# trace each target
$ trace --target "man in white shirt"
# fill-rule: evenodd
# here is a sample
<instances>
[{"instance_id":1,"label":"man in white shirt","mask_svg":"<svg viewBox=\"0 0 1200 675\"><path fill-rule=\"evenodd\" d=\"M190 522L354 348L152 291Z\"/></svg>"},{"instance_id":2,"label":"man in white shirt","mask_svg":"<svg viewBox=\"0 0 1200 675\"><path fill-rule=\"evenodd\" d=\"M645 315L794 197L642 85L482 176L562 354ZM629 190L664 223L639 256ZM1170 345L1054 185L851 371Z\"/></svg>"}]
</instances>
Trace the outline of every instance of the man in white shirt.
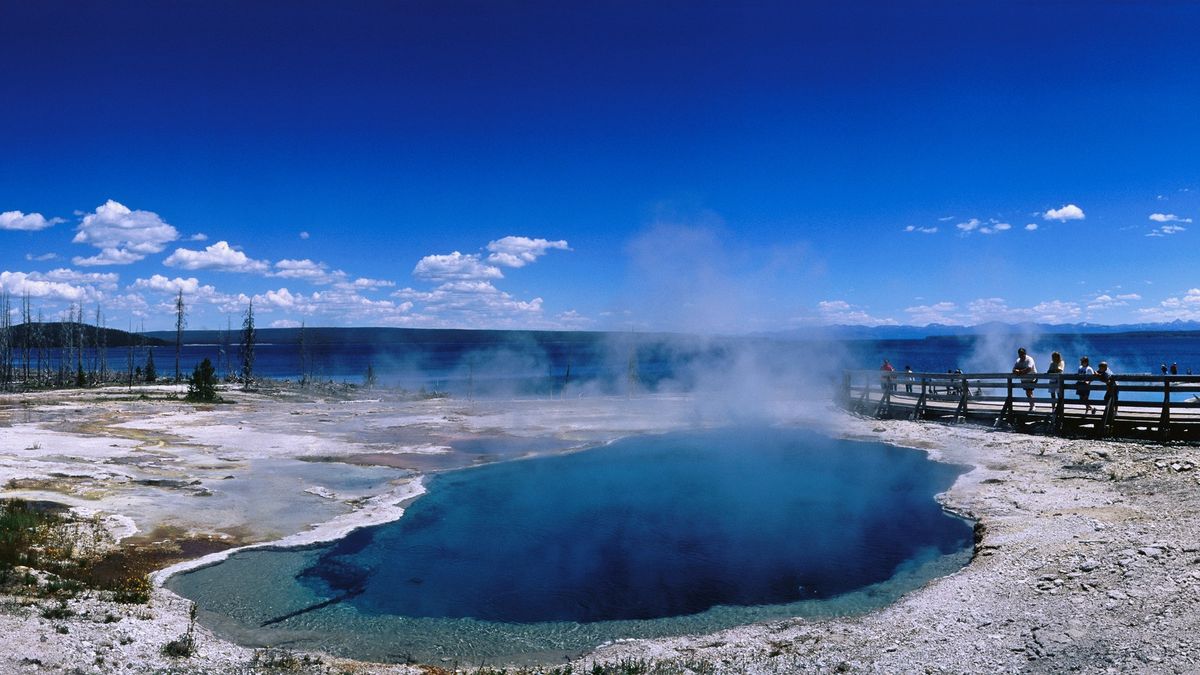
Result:
<instances>
[{"instance_id":1,"label":"man in white shirt","mask_svg":"<svg viewBox=\"0 0 1200 675\"><path fill-rule=\"evenodd\" d=\"M1028 355L1025 347L1018 348L1018 358L1014 364L1012 372L1019 375L1030 376L1037 373L1036 364L1033 358ZM1029 409L1032 410L1034 405L1033 398L1034 394L1034 390L1032 386L1026 386L1025 390L1027 398L1029 402ZM1023 384L1028 385L1036 384L1038 378L1034 377L1022 377Z\"/></svg>"}]
</instances>

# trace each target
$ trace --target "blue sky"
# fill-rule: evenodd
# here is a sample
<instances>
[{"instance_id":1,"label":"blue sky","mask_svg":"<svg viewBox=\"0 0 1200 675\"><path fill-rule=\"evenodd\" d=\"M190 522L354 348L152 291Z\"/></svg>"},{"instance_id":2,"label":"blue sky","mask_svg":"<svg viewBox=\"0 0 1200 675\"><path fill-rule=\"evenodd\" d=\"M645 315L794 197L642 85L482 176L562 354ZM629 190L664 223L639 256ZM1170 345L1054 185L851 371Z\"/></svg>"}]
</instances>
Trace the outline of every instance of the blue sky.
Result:
<instances>
[{"instance_id":1,"label":"blue sky","mask_svg":"<svg viewBox=\"0 0 1200 675\"><path fill-rule=\"evenodd\" d=\"M1130 322L1200 319L1195 218L1200 217L1200 55L1191 32L1200 24L1200 2L831 3L633 2L23 2L0 0L0 84L8 100L0 109L0 288L55 317L72 303L101 304L111 326L171 327L170 299L183 289L192 328L220 328L253 297L260 325L387 325L412 327L646 329L745 332L829 323Z\"/></svg>"}]
</instances>

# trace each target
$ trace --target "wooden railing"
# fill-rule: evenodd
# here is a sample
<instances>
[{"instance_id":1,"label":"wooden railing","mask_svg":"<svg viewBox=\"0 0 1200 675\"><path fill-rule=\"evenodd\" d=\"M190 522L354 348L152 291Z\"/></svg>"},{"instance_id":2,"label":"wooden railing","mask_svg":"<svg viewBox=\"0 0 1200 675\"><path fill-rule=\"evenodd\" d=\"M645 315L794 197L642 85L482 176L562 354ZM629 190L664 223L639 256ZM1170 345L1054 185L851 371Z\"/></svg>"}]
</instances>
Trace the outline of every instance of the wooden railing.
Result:
<instances>
[{"instance_id":1,"label":"wooden railing","mask_svg":"<svg viewBox=\"0 0 1200 675\"><path fill-rule=\"evenodd\" d=\"M1023 375L1009 373L945 373L845 370L840 394L844 408L879 417L903 416L912 419L951 418L955 421L973 419L1017 426L1036 423L1055 433L1077 432L1103 436L1153 437L1162 440L1200 438L1200 376L1180 375L1111 375L1106 382L1096 376L1088 378L1074 373Z\"/></svg>"}]
</instances>

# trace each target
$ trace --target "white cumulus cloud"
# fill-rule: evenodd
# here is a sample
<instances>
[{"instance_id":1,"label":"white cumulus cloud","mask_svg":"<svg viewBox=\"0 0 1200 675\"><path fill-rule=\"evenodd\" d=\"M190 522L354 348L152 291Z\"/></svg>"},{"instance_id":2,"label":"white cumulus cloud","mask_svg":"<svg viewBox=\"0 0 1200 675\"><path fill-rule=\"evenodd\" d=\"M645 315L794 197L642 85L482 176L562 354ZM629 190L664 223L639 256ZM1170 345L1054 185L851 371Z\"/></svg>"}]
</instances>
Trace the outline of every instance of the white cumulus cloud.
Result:
<instances>
[{"instance_id":1,"label":"white cumulus cloud","mask_svg":"<svg viewBox=\"0 0 1200 675\"><path fill-rule=\"evenodd\" d=\"M340 281L346 277L346 273L339 270L330 271L327 264L306 259L281 259L274 264L274 270L268 276L283 278L301 279L316 284L327 284Z\"/></svg>"},{"instance_id":2,"label":"white cumulus cloud","mask_svg":"<svg viewBox=\"0 0 1200 675\"><path fill-rule=\"evenodd\" d=\"M83 216L72 242L92 245L101 250L100 254L87 258L75 258L75 263L79 265L98 265L127 264L143 259L146 255L161 252L168 243L179 238L179 233L174 227L166 223L154 212L131 209L113 200L109 200L93 212Z\"/></svg>"},{"instance_id":3,"label":"white cumulus cloud","mask_svg":"<svg viewBox=\"0 0 1200 675\"><path fill-rule=\"evenodd\" d=\"M1190 223L1194 222L1192 218L1183 218L1173 214L1154 213L1149 216L1149 220L1160 223L1170 223L1175 222Z\"/></svg>"},{"instance_id":4,"label":"white cumulus cloud","mask_svg":"<svg viewBox=\"0 0 1200 675\"><path fill-rule=\"evenodd\" d=\"M968 234L975 232L987 235L999 233L1011 229L1011 224L994 219L989 219L986 223L977 218L973 218L956 224L956 228L960 230L963 234Z\"/></svg>"},{"instance_id":5,"label":"white cumulus cloud","mask_svg":"<svg viewBox=\"0 0 1200 675\"><path fill-rule=\"evenodd\" d=\"M25 214L17 210L0 212L0 230L39 231L65 221L61 218L45 218L41 213L33 213Z\"/></svg>"},{"instance_id":6,"label":"white cumulus cloud","mask_svg":"<svg viewBox=\"0 0 1200 675\"><path fill-rule=\"evenodd\" d=\"M392 297L423 303L425 311L439 316L469 319L468 323L477 323L473 320L498 320L513 319L514 315L527 314L539 315L544 301L539 297L526 301L519 300L492 285L489 281L462 280L444 283L433 290L423 292L407 288L394 292Z\"/></svg>"},{"instance_id":7,"label":"white cumulus cloud","mask_svg":"<svg viewBox=\"0 0 1200 675\"><path fill-rule=\"evenodd\" d=\"M1063 222L1070 220L1081 220L1085 219L1085 214L1081 208L1073 204L1067 204L1057 209L1050 209L1043 213L1043 220L1056 220Z\"/></svg>"},{"instance_id":8,"label":"white cumulus cloud","mask_svg":"<svg viewBox=\"0 0 1200 675\"><path fill-rule=\"evenodd\" d=\"M0 290L16 297L28 294L32 298L61 301L74 303L95 301L101 296L94 287L84 284L75 284L43 278L34 273L2 271L0 275Z\"/></svg>"},{"instance_id":9,"label":"white cumulus cloud","mask_svg":"<svg viewBox=\"0 0 1200 675\"><path fill-rule=\"evenodd\" d=\"M486 260L493 264L516 268L520 268L544 255L551 249L570 250L568 244L565 240L550 241L542 238L533 239L520 236L508 236L491 242L487 246L487 250L491 253Z\"/></svg>"},{"instance_id":10,"label":"white cumulus cloud","mask_svg":"<svg viewBox=\"0 0 1200 675\"><path fill-rule=\"evenodd\" d=\"M1078 303L1055 300L1043 301L1031 307L1010 307L1004 298L991 297L973 300L967 304L969 323L980 323L993 321L1012 322L1033 321L1049 323L1061 323L1077 319L1083 311Z\"/></svg>"},{"instance_id":11,"label":"white cumulus cloud","mask_svg":"<svg viewBox=\"0 0 1200 675\"><path fill-rule=\"evenodd\" d=\"M1167 224L1153 230L1146 234L1147 237L1162 237L1177 234L1186 231L1185 227L1178 225Z\"/></svg>"},{"instance_id":12,"label":"white cumulus cloud","mask_svg":"<svg viewBox=\"0 0 1200 675\"><path fill-rule=\"evenodd\" d=\"M130 287L131 289L146 290L173 295L181 291L186 295L194 295L203 290L210 295L215 289L211 286L201 286L198 279L194 277L184 278L177 277L172 279L162 275L156 274L147 279L138 278Z\"/></svg>"},{"instance_id":13,"label":"white cumulus cloud","mask_svg":"<svg viewBox=\"0 0 1200 675\"><path fill-rule=\"evenodd\" d=\"M894 319L875 317L862 309L843 300L827 300L818 302L817 309L822 323L827 324L858 325L893 325L897 323Z\"/></svg>"},{"instance_id":14,"label":"white cumulus cloud","mask_svg":"<svg viewBox=\"0 0 1200 675\"><path fill-rule=\"evenodd\" d=\"M111 248L103 248L100 253L93 256L84 257L78 256L73 257L72 262L77 265L84 266L95 266L116 265L129 264L141 260L146 256L125 249Z\"/></svg>"},{"instance_id":15,"label":"white cumulus cloud","mask_svg":"<svg viewBox=\"0 0 1200 675\"><path fill-rule=\"evenodd\" d=\"M480 279L496 279L503 278L503 274L499 268L482 262L479 255L471 254L465 254L455 251L450 254L444 255L428 255L421 259L414 268L412 274L418 278L433 281L463 280Z\"/></svg>"},{"instance_id":16,"label":"white cumulus cloud","mask_svg":"<svg viewBox=\"0 0 1200 675\"><path fill-rule=\"evenodd\" d=\"M1200 320L1200 288L1192 288L1187 290L1181 295L1167 298L1160 302L1158 306L1138 309L1137 314L1142 318L1147 321Z\"/></svg>"},{"instance_id":17,"label":"white cumulus cloud","mask_svg":"<svg viewBox=\"0 0 1200 675\"><path fill-rule=\"evenodd\" d=\"M910 225L904 228L904 232L910 233L933 234L938 232L938 227L921 227Z\"/></svg>"},{"instance_id":18,"label":"white cumulus cloud","mask_svg":"<svg viewBox=\"0 0 1200 675\"><path fill-rule=\"evenodd\" d=\"M102 273L82 272L66 268L59 268L44 273L34 272L29 275L31 279L56 281L77 284L86 284L105 289L115 289L120 276L115 273Z\"/></svg>"},{"instance_id":19,"label":"white cumulus cloud","mask_svg":"<svg viewBox=\"0 0 1200 675\"><path fill-rule=\"evenodd\" d=\"M265 261L251 259L244 253L229 246L228 242L221 240L201 251L178 248L164 261L164 265L190 270L209 269L228 272L265 273L270 269L270 265Z\"/></svg>"},{"instance_id":20,"label":"white cumulus cloud","mask_svg":"<svg viewBox=\"0 0 1200 675\"><path fill-rule=\"evenodd\" d=\"M374 279L361 277L354 280L352 284L354 288L363 289L374 289L388 287L393 287L396 285L393 281Z\"/></svg>"},{"instance_id":21,"label":"white cumulus cloud","mask_svg":"<svg viewBox=\"0 0 1200 675\"><path fill-rule=\"evenodd\" d=\"M905 308L905 312L909 315L912 322L917 325L925 325L933 323L942 324L953 324L962 323L956 315L958 308L954 302L943 301L929 305L922 305Z\"/></svg>"}]
</instances>

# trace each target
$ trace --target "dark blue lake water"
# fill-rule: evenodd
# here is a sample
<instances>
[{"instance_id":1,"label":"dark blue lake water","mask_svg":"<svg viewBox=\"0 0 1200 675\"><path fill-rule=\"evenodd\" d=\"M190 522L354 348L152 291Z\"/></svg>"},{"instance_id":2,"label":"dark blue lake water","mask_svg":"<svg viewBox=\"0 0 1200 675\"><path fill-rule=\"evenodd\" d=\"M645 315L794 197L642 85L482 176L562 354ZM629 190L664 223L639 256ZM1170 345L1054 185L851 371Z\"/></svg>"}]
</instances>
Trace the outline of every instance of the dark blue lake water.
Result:
<instances>
[{"instance_id":1,"label":"dark blue lake water","mask_svg":"<svg viewBox=\"0 0 1200 675\"><path fill-rule=\"evenodd\" d=\"M203 621L248 644L278 644L284 639L349 655L383 660L453 658L469 662L556 658L620 637L682 634L789 616L816 616L867 611L967 562L972 542L971 525L942 511L932 496L948 488L962 469L929 461L921 452L872 443L834 440L805 431L755 428L636 437L576 454L496 464L438 475L398 522L357 531L339 542L301 551L243 552L216 566L172 578L170 587L200 604Z\"/></svg>"},{"instance_id":2,"label":"dark blue lake water","mask_svg":"<svg viewBox=\"0 0 1200 675\"><path fill-rule=\"evenodd\" d=\"M1117 374L1157 372L1160 364L1179 363L1180 372L1200 372L1200 335L1183 333L1005 336L958 336L892 340L798 341L758 338L717 338L609 333L566 333L519 331L416 331L371 333L382 329L324 329L323 341L310 340L303 355L292 332L258 344L255 371L259 376L296 380L303 371L320 380L362 382L369 365L384 385L468 395L566 396L594 394L622 394L632 389L662 391L726 390L728 381L745 381L794 388L799 382L832 383L843 368L877 368L884 357L899 369L908 364L918 371L941 372L958 368L968 372L1006 372L1011 369L1017 346L1026 346L1044 370L1052 351L1061 351L1071 371L1085 354L1094 366L1104 359ZM206 356L224 373L237 368L236 347L224 349L216 344L185 344L181 360L185 374ZM174 374L174 347L154 348L159 375ZM108 358L111 369L125 369L128 359L127 349L111 349ZM135 354L135 364L145 363L145 349Z\"/></svg>"}]
</instances>

